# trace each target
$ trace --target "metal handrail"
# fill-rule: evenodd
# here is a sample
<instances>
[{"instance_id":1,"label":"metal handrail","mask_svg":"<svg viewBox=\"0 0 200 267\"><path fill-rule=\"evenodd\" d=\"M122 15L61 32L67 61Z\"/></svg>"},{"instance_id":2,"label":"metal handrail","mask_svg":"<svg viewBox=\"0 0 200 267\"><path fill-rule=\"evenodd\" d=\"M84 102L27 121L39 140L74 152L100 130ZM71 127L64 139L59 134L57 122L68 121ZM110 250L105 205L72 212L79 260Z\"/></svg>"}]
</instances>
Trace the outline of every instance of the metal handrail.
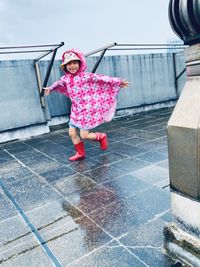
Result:
<instances>
[{"instance_id":1,"label":"metal handrail","mask_svg":"<svg viewBox=\"0 0 200 267\"><path fill-rule=\"evenodd\" d=\"M87 57L95 54L101 52L101 53L95 65L92 70L93 74L95 72L101 62L102 59L106 52L106 51L127 50L153 50L172 49L183 49L188 46L181 44L140 44L119 44L115 42L108 45L95 50L84 55ZM175 80L176 92L177 90L177 82L179 78L183 75L186 70L186 68L185 68L179 73L181 74L176 75L176 71L174 71L175 73ZM176 67L175 56L173 54L173 58L174 70ZM123 48L119 48L117 47L122 47L123 45ZM128 48L131 46L132 46L132 48Z\"/></svg>"},{"instance_id":2,"label":"metal handrail","mask_svg":"<svg viewBox=\"0 0 200 267\"><path fill-rule=\"evenodd\" d=\"M64 42L62 42L58 44L54 44L28 45L16 46L4 47L0 47L0 54L7 54L26 53L38 53L44 52L43 54L34 59L33 59L35 70L36 77L38 85L38 88L40 96L40 100L42 107L43 105L44 108L45 104L43 97L44 93L43 87L46 87L50 74L57 51L60 47L64 45ZM51 53L53 53L53 54L48 66L43 83L42 84L38 61ZM12 50L10 51L5 51L1 52L1 50ZM38 49L41 48L48 48L49 46L49 49ZM20 50L22 49L28 49L26 50Z\"/></svg>"}]
</instances>

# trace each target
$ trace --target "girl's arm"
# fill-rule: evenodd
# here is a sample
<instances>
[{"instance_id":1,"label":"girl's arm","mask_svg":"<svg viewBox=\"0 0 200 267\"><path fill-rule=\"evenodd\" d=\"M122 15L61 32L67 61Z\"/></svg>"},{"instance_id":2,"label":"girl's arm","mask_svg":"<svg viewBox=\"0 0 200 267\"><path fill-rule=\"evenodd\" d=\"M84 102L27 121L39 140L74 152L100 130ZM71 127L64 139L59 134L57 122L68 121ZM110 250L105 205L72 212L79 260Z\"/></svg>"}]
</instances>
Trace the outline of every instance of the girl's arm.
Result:
<instances>
[{"instance_id":1,"label":"girl's arm","mask_svg":"<svg viewBox=\"0 0 200 267\"><path fill-rule=\"evenodd\" d=\"M129 82L128 82L125 80L120 79L120 78L108 76L100 74L89 73L90 77L89 79L93 81L94 82L96 82L103 85L103 84L107 84L112 86L121 87L119 88L124 88L128 86L129 86Z\"/></svg>"},{"instance_id":2,"label":"girl's arm","mask_svg":"<svg viewBox=\"0 0 200 267\"><path fill-rule=\"evenodd\" d=\"M121 83L122 85L123 80L119 78L115 77L108 76L100 74L90 73L89 76L89 80L93 81L91 82L96 82L103 85L104 84L106 84L114 86L120 87Z\"/></svg>"},{"instance_id":3,"label":"girl's arm","mask_svg":"<svg viewBox=\"0 0 200 267\"><path fill-rule=\"evenodd\" d=\"M68 96L67 87L65 81L64 81L61 79L57 81L52 84L51 86L43 88L46 91L44 92L46 96L47 95L48 95L53 92L56 91L67 96Z\"/></svg>"}]
</instances>

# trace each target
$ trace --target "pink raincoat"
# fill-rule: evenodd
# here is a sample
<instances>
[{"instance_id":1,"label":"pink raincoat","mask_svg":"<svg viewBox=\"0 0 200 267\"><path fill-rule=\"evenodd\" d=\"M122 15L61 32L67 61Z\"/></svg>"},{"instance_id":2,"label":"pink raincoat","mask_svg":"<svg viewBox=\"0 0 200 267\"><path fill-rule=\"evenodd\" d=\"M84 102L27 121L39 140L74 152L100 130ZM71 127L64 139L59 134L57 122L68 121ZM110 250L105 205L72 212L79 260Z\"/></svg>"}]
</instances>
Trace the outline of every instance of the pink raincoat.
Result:
<instances>
[{"instance_id":1,"label":"pink raincoat","mask_svg":"<svg viewBox=\"0 0 200 267\"><path fill-rule=\"evenodd\" d=\"M81 62L80 68L77 73L73 74L66 72L64 76L62 76L60 80L57 81L50 86L50 91L56 91L69 97L72 103L71 108L70 120L70 124L71 124L81 129L92 129L96 127L104 122L110 121L113 117L115 112L117 100L116 98L120 89L120 86L123 80L118 78L93 73L85 72L86 68L86 61L83 54L76 49L72 49L67 51L63 54L62 59L64 59L65 53L72 52L76 54L80 58Z\"/></svg>"}]
</instances>

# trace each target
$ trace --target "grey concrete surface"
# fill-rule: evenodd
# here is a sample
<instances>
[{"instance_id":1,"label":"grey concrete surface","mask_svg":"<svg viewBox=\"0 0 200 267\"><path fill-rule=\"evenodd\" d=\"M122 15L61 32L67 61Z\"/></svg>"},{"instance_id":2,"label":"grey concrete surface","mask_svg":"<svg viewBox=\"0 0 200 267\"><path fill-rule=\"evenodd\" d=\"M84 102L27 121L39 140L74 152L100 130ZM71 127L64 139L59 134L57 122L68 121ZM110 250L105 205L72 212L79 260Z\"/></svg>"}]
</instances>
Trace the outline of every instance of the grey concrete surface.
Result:
<instances>
[{"instance_id":1,"label":"grey concrete surface","mask_svg":"<svg viewBox=\"0 0 200 267\"><path fill-rule=\"evenodd\" d=\"M100 150L98 143L86 141L86 160L77 162L69 162L68 157L74 153L73 147L67 133L68 128L59 129L47 134L25 140L12 141L0 145L0 230L1 234L0 245L0 266L4 267L39 266L99 267L156 266L160 267L176 266L175 262L168 257L163 249L163 228L166 223L171 221L171 208L169 186L167 141L166 136L166 125L173 108L166 108L116 119L109 123L101 126L97 130L107 132L109 143L108 150L104 152Z\"/></svg>"}]
</instances>

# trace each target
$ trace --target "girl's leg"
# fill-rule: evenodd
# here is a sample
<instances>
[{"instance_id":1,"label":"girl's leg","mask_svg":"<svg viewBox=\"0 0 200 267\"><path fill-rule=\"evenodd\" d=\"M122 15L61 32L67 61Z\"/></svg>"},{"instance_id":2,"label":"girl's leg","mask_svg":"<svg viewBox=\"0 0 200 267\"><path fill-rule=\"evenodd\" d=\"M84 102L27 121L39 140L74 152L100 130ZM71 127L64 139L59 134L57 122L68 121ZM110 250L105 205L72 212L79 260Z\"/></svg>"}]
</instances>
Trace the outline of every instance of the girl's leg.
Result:
<instances>
[{"instance_id":1,"label":"girl's leg","mask_svg":"<svg viewBox=\"0 0 200 267\"><path fill-rule=\"evenodd\" d=\"M85 158L85 153L84 144L81 140L78 134L78 129L70 126L69 129L69 136L70 136L75 148L76 152L76 154L75 155L70 157L69 159L70 161L74 161L81 160Z\"/></svg>"},{"instance_id":2,"label":"girl's leg","mask_svg":"<svg viewBox=\"0 0 200 267\"><path fill-rule=\"evenodd\" d=\"M83 140L88 139L86 140L90 140L99 141L100 143L100 145L102 150L106 150L108 146L107 137L108 136L104 133L100 133L96 132L97 133L90 132L87 130L85 130L81 129L80 131L80 135Z\"/></svg>"},{"instance_id":3,"label":"girl's leg","mask_svg":"<svg viewBox=\"0 0 200 267\"><path fill-rule=\"evenodd\" d=\"M69 135L71 139L73 144L75 145L81 142L81 140L78 134L78 129L73 127L69 126Z\"/></svg>"},{"instance_id":4,"label":"girl's leg","mask_svg":"<svg viewBox=\"0 0 200 267\"><path fill-rule=\"evenodd\" d=\"M86 140L84 139L89 140L96 140L96 134L92 132L89 132L89 130L86 130L80 129L80 135L83 140Z\"/></svg>"}]
</instances>

